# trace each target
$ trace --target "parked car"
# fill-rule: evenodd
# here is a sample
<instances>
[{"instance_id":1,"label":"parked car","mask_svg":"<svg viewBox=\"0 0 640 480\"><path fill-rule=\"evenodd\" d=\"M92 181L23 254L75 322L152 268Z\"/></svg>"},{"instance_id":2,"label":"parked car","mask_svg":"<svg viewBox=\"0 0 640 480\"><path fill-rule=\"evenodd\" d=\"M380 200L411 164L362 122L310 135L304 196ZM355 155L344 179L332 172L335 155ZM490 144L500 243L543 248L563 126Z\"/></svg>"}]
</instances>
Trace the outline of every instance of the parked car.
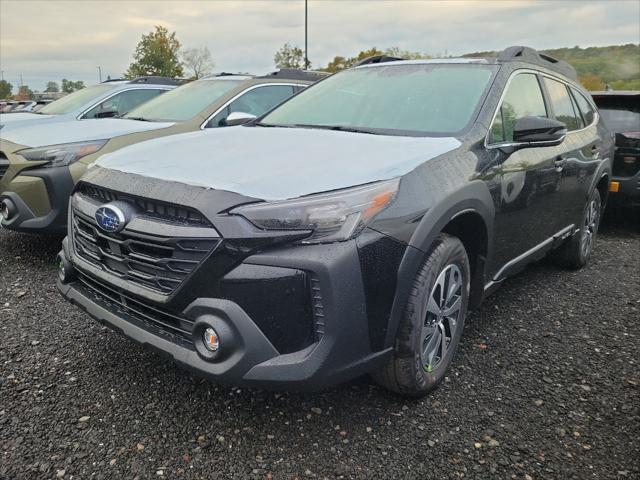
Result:
<instances>
[{"instance_id":1,"label":"parked car","mask_svg":"<svg viewBox=\"0 0 640 480\"><path fill-rule=\"evenodd\" d=\"M15 101L8 101L0 113L8 113L10 112L19 105L19 102ZM2 120L7 117L0 116L0 129L2 125Z\"/></svg>"},{"instance_id":2,"label":"parked car","mask_svg":"<svg viewBox=\"0 0 640 480\"><path fill-rule=\"evenodd\" d=\"M317 389L369 372L386 388L410 396L425 395L444 378L461 338L467 308L474 307L507 278L548 253L571 269L584 266L592 253L602 205L607 197L613 141L597 114L590 96L578 85L574 68L529 48L512 46L493 59L460 59L378 62L374 59L320 81L246 126L176 135L139 143L101 157L76 187L71 201L69 230L59 257L59 288L64 296L102 323L215 381L275 388ZM504 173L521 178L527 201L519 202L520 193L505 195Z\"/></svg>"},{"instance_id":3,"label":"parked car","mask_svg":"<svg viewBox=\"0 0 640 480\"><path fill-rule=\"evenodd\" d=\"M35 112L39 111L40 110L45 106L53 102L53 100L47 99L42 99L37 101L37 105L34 107L32 111Z\"/></svg>"},{"instance_id":4,"label":"parked car","mask_svg":"<svg viewBox=\"0 0 640 480\"><path fill-rule=\"evenodd\" d=\"M127 80L106 81L100 84L87 87L76 91L50 103L36 112L22 112L18 115L16 110L11 110L12 115L0 115L0 128L10 126L20 126L28 122L48 123L95 118L103 118L112 117L123 114L144 102L179 85L179 80L162 77L150 76Z\"/></svg>"},{"instance_id":5,"label":"parked car","mask_svg":"<svg viewBox=\"0 0 640 480\"><path fill-rule=\"evenodd\" d=\"M226 126L231 114L239 109L257 116L262 114L319 78L319 75L295 70L282 70L265 76L257 77L227 74L191 82L135 108L122 118L59 122L52 124L31 124L0 130L0 225L5 228L30 232L44 232L66 229L68 200L74 185L90 165L101 155L131 144L152 138L214 127Z\"/></svg>"},{"instance_id":6,"label":"parked car","mask_svg":"<svg viewBox=\"0 0 640 480\"><path fill-rule=\"evenodd\" d=\"M37 104L36 102L31 100L26 100L28 101L19 101L17 106L12 110L12 114L14 112L29 112L33 110L33 109Z\"/></svg>"},{"instance_id":7,"label":"parked car","mask_svg":"<svg viewBox=\"0 0 640 480\"><path fill-rule=\"evenodd\" d=\"M612 194L611 199L620 205L640 206L640 91L618 91L608 90L599 92L592 92L593 97L604 121L615 135L615 154L613 162L613 173L610 190Z\"/></svg>"}]
</instances>

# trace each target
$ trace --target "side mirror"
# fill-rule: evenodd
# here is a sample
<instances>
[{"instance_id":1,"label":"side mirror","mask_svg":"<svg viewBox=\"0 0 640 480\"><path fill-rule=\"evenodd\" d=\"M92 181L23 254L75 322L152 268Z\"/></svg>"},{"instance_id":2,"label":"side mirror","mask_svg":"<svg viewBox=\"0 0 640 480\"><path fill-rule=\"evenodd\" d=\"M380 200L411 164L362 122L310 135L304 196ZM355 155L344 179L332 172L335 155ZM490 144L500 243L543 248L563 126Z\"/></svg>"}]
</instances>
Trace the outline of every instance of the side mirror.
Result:
<instances>
[{"instance_id":1,"label":"side mirror","mask_svg":"<svg viewBox=\"0 0 640 480\"><path fill-rule=\"evenodd\" d=\"M249 113L241 112L232 112L227 116L226 121L226 126L234 126L244 124L258 118L254 115Z\"/></svg>"},{"instance_id":2,"label":"side mirror","mask_svg":"<svg viewBox=\"0 0 640 480\"><path fill-rule=\"evenodd\" d=\"M96 112L95 118L110 118L118 116L119 113L115 110L104 110L97 113Z\"/></svg>"},{"instance_id":3,"label":"side mirror","mask_svg":"<svg viewBox=\"0 0 640 480\"><path fill-rule=\"evenodd\" d=\"M544 117L528 116L516 120L513 135L513 141L523 148L530 147L555 146L560 145L564 140L567 133L566 125L562 122Z\"/></svg>"}]
</instances>

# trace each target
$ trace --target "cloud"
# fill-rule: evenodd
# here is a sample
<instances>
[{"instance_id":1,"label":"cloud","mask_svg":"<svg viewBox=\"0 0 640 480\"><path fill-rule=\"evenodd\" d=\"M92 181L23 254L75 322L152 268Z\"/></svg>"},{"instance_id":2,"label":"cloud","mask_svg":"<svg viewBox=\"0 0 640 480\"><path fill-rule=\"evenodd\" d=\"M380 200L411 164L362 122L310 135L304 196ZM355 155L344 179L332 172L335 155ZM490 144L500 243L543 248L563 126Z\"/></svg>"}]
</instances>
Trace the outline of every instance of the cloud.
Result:
<instances>
[{"instance_id":1,"label":"cloud","mask_svg":"<svg viewBox=\"0 0 640 480\"><path fill-rule=\"evenodd\" d=\"M304 46L304 4L302 0L247 1L77 1L30 1L0 0L0 64L6 78L16 85L20 74L32 88L43 89L48 79L59 81L62 77L97 82L97 65L102 66L103 75L119 76L127 67L140 36L161 23L174 32L185 47L208 46L219 70L262 73L273 68L273 53L286 42ZM431 53L461 54L481 50L498 50L512 44L524 44L539 48L605 45L640 42L640 3L635 1L479 1L475 0L429 1L331 1L309 0L309 56L315 66L324 65L336 55L348 56L373 46L384 48L392 46Z\"/></svg>"}]
</instances>

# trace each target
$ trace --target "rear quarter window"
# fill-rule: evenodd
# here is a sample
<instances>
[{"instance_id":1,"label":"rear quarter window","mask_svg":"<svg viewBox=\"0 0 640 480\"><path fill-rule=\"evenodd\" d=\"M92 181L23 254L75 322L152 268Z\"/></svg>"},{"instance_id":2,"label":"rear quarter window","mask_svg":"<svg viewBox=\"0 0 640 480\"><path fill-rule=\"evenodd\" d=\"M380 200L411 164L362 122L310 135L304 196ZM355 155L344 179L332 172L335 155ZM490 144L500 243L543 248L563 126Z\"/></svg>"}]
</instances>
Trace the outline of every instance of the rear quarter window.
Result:
<instances>
[{"instance_id":1,"label":"rear quarter window","mask_svg":"<svg viewBox=\"0 0 640 480\"><path fill-rule=\"evenodd\" d=\"M570 88L580 112L585 122L586 126L590 125L594 122L595 118L595 109L591 104L584 96L584 95L574 88Z\"/></svg>"},{"instance_id":2,"label":"rear quarter window","mask_svg":"<svg viewBox=\"0 0 640 480\"><path fill-rule=\"evenodd\" d=\"M544 76L544 82L549 95L554 114L557 120L565 123L568 131L572 131L577 130L583 127L582 119L575 110L574 103L565 84Z\"/></svg>"}]
</instances>

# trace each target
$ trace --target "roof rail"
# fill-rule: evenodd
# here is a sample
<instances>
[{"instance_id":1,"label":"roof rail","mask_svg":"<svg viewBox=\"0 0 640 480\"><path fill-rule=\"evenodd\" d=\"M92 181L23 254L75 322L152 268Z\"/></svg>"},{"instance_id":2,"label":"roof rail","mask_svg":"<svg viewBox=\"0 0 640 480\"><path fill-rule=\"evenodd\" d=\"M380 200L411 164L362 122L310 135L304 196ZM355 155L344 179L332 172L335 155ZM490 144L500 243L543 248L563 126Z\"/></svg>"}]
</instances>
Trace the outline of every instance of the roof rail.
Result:
<instances>
[{"instance_id":1,"label":"roof rail","mask_svg":"<svg viewBox=\"0 0 640 480\"><path fill-rule=\"evenodd\" d=\"M129 83L134 84L141 84L143 83L161 85L180 85L184 80L160 76L140 76L142 77L137 77L129 81Z\"/></svg>"},{"instance_id":2,"label":"roof rail","mask_svg":"<svg viewBox=\"0 0 640 480\"><path fill-rule=\"evenodd\" d=\"M519 61L530 63L548 68L576 81L578 80L577 72L573 66L566 62L555 58L529 47L521 46L511 46L502 51L499 55L497 60L500 62Z\"/></svg>"},{"instance_id":3,"label":"roof rail","mask_svg":"<svg viewBox=\"0 0 640 480\"><path fill-rule=\"evenodd\" d=\"M382 55L370 56L358 62L353 65L355 67L364 65L382 63L396 61L401 61L406 59L398 57L389 56L384 54Z\"/></svg>"},{"instance_id":4,"label":"roof rail","mask_svg":"<svg viewBox=\"0 0 640 480\"><path fill-rule=\"evenodd\" d=\"M276 77L291 80L297 80L316 81L330 75L328 72L323 72L290 68L280 68L280 69L258 77L256 78L271 78Z\"/></svg>"}]
</instances>

